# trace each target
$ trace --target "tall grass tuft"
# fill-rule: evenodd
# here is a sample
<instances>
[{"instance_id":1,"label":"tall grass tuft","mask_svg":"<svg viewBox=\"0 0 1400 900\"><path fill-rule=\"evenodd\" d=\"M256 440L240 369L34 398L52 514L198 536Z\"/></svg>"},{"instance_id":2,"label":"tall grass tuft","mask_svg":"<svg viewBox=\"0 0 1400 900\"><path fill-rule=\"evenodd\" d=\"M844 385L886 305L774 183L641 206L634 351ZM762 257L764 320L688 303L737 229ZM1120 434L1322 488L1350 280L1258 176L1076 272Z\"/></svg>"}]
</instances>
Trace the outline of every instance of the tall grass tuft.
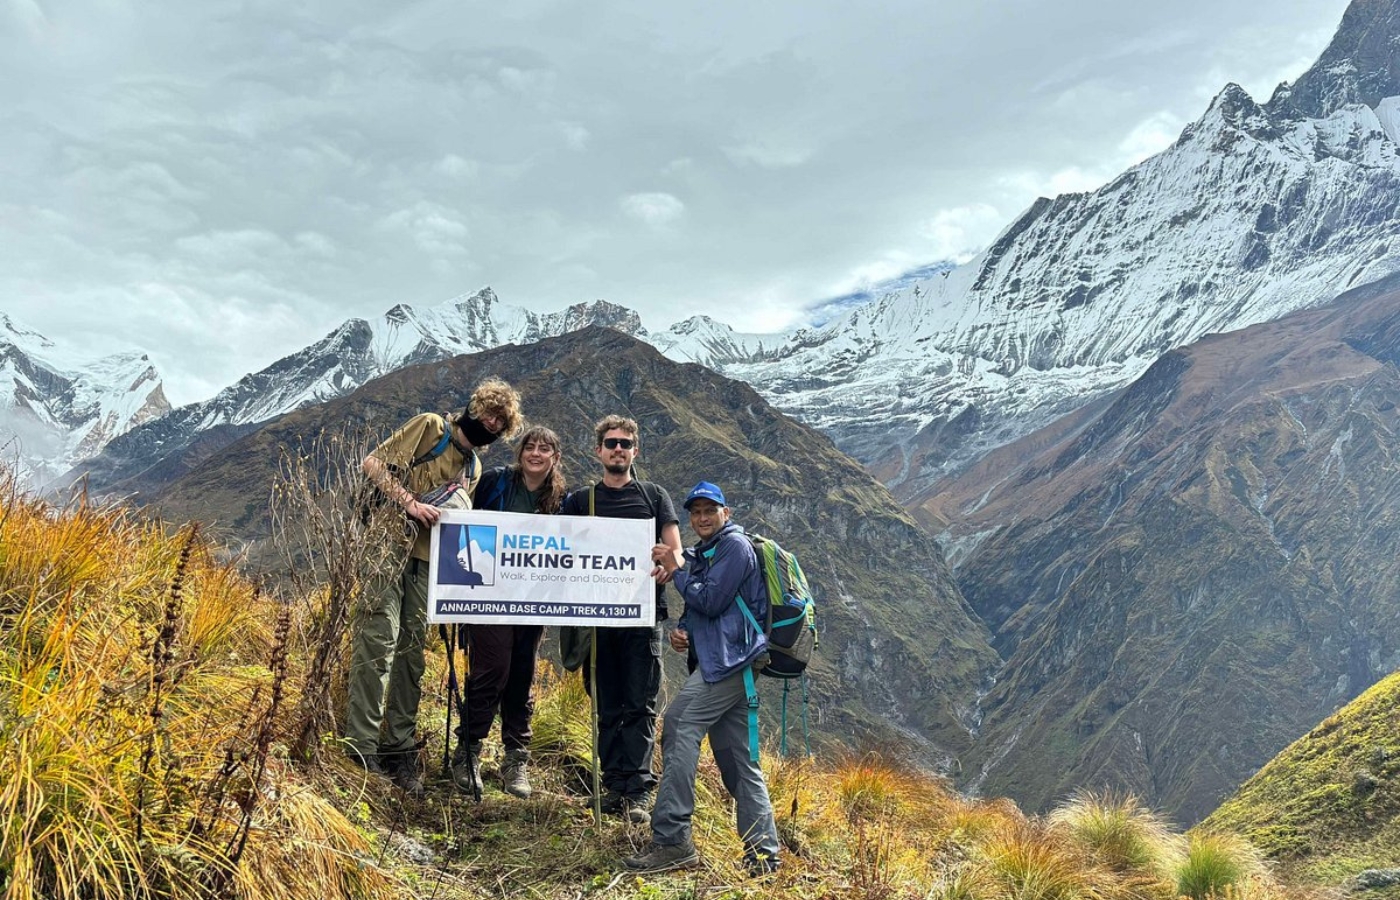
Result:
<instances>
[{"instance_id":1,"label":"tall grass tuft","mask_svg":"<svg viewBox=\"0 0 1400 900\"><path fill-rule=\"evenodd\" d=\"M1050 814L1050 824L1099 865L1121 875L1165 876L1168 870L1183 855L1182 839L1171 832L1162 818L1146 808L1131 794L1082 792Z\"/></svg>"},{"instance_id":2,"label":"tall grass tuft","mask_svg":"<svg viewBox=\"0 0 1400 900\"><path fill-rule=\"evenodd\" d=\"M999 893L1014 900L1099 900L1105 896L1100 875L1072 846L1063 841L1052 831L1031 820L1007 824L991 837L981 849L982 862L988 878L999 887Z\"/></svg>"},{"instance_id":3,"label":"tall grass tuft","mask_svg":"<svg viewBox=\"0 0 1400 900\"><path fill-rule=\"evenodd\" d=\"M888 816L894 813L897 808L901 785L904 780L902 773L877 754L869 753L857 758L851 759L838 767L836 774L836 791L839 801L847 816L853 823Z\"/></svg>"},{"instance_id":4,"label":"tall grass tuft","mask_svg":"<svg viewBox=\"0 0 1400 900\"><path fill-rule=\"evenodd\" d=\"M1237 892L1247 889L1247 884L1262 874L1262 865L1256 850L1243 839L1234 835L1220 832L1204 832L1191 835L1185 856L1176 869L1176 886L1178 895L1198 900L1223 895L1227 890Z\"/></svg>"}]
</instances>

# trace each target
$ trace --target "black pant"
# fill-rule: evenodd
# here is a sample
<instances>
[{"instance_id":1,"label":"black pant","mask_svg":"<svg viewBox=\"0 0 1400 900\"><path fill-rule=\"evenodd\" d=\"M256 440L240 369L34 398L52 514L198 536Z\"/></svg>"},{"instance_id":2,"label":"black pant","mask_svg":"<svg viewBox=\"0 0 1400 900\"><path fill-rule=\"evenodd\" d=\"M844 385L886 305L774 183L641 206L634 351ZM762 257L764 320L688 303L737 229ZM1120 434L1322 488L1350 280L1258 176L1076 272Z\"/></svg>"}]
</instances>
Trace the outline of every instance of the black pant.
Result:
<instances>
[{"instance_id":1,"label":"black pant","mask_svg":"<svg viewBox=\"0 0 1400 900\"><path fill-rule=\"evenodd\" d=\"M532 735L531 722L534 709L532 690L536 661L543 634L543 625L487 625L467 625L469 668L462 711L457 731L459 746L464 742L480 742L488 735L498 709L500 713L502 744L506 750L527 749Z\"/></svg>"},{"instance_id":2,"label":"black pant","mask_svg":"<svg viewBox=\"0 0 1400 900\"><path fill-rule=\"evenodd\" d=\"M654 790L658 779L652 768L658 695L661 681L661 627L596 628L598 690L595 697L599 721L598 753L604 788L634 799ZM583 668L585 688L590 688L587 662Z\"/></svg>"}]
</instances>

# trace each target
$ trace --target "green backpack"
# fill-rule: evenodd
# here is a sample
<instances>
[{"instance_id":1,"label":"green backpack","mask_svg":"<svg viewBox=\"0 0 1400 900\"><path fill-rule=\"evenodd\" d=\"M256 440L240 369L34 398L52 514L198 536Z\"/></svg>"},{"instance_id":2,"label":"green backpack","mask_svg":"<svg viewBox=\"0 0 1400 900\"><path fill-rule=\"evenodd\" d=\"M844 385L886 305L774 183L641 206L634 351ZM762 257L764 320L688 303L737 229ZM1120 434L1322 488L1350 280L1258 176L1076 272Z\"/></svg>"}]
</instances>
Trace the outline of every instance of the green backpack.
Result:
<instances>
[{"instance_id":1,"label":"green backpack","mask_svg":"<svg viewBox=\"0 0 1400 900\"><path fill-rule=\"evenodd\" d=\"M806 679L802 677L818 644L814 615L814 598L800 564L795 555L781 547L776 541L757 535L745 533L756 554L768 597L765 620L761 625L744 601L736 597L736 603L753 628L760 630L769 638L769 660L759 674L784 680L781 716L781 753L787 756L787 710L789 689L794 680L800 681L802 696L802 719L805 751L810 756L807 715L808 696ZM751 668L743 671L748 706L750 758L756 763L759 759L758 706L759 699Z\"/></svg>"},{"instance_id":2,"label":"green backpack","mask_svg":"<svg viewBox=\"0 0 1400 900\"><path fill-rule=\"evenodd\" d=\"M814 617L814 599L809 585L796 556L771 539L757 535L747 535L755 551L765 582L769 599L767 620L763 629L769 639L770 661L760 674L783 679L798 678L804 673L819 642Z\"/></svg>"}]
</instances>

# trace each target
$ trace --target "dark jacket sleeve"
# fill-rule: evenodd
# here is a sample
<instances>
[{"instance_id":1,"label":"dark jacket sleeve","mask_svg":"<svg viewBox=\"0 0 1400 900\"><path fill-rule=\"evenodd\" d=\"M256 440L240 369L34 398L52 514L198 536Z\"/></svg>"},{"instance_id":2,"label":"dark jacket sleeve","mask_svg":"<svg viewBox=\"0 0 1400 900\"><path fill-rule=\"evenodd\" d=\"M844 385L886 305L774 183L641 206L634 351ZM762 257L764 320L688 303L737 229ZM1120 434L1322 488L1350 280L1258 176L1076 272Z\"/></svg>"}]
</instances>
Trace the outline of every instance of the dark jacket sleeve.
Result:
<instances>
[{"instance_id":1,"label":"dark jacket sleeve","mask_svg":"<svg viewBox=\"0 0 1400 900\"><path fill-rule=\"evenodd\" d=\"M745 579L754 566L754 554L748 542L742 535L732 534L726 536L715 544L713 557L709 561L709 565L700 576L694 577L685 569L677 570L673 582L685 601L687 616L697 614L716 619L733 604Z\"/></svg>"},{"instance_id":2,"label":"dark jacket sleeve","mask_svg":"<svg viewBox=\"0 0 1400 900\"><path fill-rule=\"evenodd\" d=\"M514 472L507 466L497 466L487 471L477 482L473 495L473 508L477 509L499 511L504 510L509 503L511 482Z\"/></svg>"}]
</instances>

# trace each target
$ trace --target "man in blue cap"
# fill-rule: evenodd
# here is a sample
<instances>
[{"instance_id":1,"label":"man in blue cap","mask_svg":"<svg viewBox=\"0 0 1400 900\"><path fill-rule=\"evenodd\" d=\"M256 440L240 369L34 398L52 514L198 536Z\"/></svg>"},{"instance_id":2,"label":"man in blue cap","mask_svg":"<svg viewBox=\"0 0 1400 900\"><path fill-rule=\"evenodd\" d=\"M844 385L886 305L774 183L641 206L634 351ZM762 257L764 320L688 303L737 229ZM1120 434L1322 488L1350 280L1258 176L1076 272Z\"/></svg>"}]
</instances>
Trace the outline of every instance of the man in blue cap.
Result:
<instances>
[{"instance_id":1,"label":"man in blue cap","mask_svg":"<svg viewBox=\"0 0 1400 900\"><path fill-rule=\"evenodd\" d=\"M707 733L726 788L736 801L736 824L745 848L745 864L752 875L776 871L780 849L770 800L759 763L754 668L766 661L768 643L762 627L768 614L767 592L753 546L731 517L721 488L703 480L692 489L683 504L699 543L684 554L662 543L653 547L652 560L666 570L685 602L685 610L670 641L677 651L692 650L694 666L687 681L665 711L662 743L663 771L651 819L654 840L644 852L623 861L628 870L645 873L689 867L699 863L691 829L700 746Z\"/></svg>"}]
</instances>

